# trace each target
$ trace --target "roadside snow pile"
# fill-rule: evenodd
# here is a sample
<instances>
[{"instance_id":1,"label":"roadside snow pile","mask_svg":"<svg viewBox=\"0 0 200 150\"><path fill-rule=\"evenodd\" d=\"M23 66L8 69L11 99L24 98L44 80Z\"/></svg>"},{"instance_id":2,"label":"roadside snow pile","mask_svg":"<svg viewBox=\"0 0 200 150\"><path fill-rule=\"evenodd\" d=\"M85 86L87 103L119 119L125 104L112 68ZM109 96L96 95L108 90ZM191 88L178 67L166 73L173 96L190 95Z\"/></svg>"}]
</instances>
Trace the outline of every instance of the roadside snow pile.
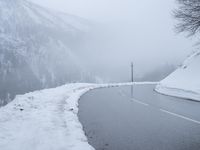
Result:
<instances>
[{"instance_id":1,"label":"roadside snow pile","mask_svg":"<svg viewBox=\"0 0 200 150\"><path fill-rule=\"evenodd\" d=\"M164 94L178 97L183 98L189 99L196 100L200 101L200 51L198 51L194 53L189 57L188 57L181 67L180 67L173 73L166 78L157 85L156 90L158 92Z\"/></svg>"},{"instance_id":2,"label":"roadside snow pile","mask_svg":"<svg viewBox=\"0 0 200 150\"><path fill-rule=\"evenodd\" d=\"M90 90L97 88L106 88L113 87L134 85L149 84L158 84L154 82L141 82L139 83L129 83L107 84L84 84L82 83L70 84L55 88L43 90L25 94L25 95L18 96L10 103L4 107L0 108L0 150L94 150L94 148L88 144L87 139L84 133L83 128L77 116L78 112L78 102L81 96Z\"/></svg>"},{"instance_id":3,"label":"roadside snow pile","mask_svg":"<svg viewBox=\"0 0 200 150\"><path fill-rule=\"evenodd\" d=\"M82 129L82 126L79 121L77 116L78 110L78 101L81 95L95 87L95 85L89 84L69 84L57 88L44 90L26 94L21 96L17 96L15 100L4 107L0 109L0 149L3 150L93 150L93 148L89 145Z\"/></svg>"}]
</instances>

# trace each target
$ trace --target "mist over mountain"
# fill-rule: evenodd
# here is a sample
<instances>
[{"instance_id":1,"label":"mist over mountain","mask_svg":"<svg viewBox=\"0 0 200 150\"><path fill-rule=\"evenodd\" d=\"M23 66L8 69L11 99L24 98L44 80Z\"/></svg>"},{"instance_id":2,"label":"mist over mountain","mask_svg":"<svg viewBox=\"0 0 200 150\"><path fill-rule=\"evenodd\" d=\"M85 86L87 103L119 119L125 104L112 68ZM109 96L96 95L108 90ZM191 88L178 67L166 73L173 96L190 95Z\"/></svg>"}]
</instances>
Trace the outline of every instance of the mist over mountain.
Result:
<instances>
[{"instance_id":1,"label":"mist over mountain","mask_svg":"<svg viewBox=\"0 0 200 150\"><path fill-rule=\"evenodd\" d=\"M42 88L56 86L68 82L86 80L87 74L86 76L79 60L76 56L77 46L81 39L88 31L90 27L90 23L84 19L71 15L52 11L25 0L0 0L0 77L0 98L6 100L13 98L14 95Z\"/></svg>"},{"instance_id":2,"label":"mist over mountain","mask_svg":"<svg viewBox=\"0 0 200 150\"><path fill-rule=\"evenodd\" d=\"M107 23L94 22L69 14L55 11L40 5L27 0L0 0L0 91L0 99L6 102L14 98L15 94L20 94L39 89L53 87L64 84L67 82L126 82L130 81L130 63L134 61L134 78L137 80L150 80L157 81L172 72L173 68L167 65L163 69L163 65L168 64L177 66L183 60L190 49L188 43L173 36L170 29L166 28L169 32L166 31L164 26L160 27L156 27L160 24L156 22L146 27L146 23L142 20L134 17L138 13L123 14L118 21L113 20L111 16L107 16L111 21ZM152 12L150 16L154 18L156 13ZM163 55L154 55L159 52ZM184 51L179 55L180 50ZM122 19L124 15L126 18ZM186 43L184 45L179 43Z\"/></svg>"}]
</instances>

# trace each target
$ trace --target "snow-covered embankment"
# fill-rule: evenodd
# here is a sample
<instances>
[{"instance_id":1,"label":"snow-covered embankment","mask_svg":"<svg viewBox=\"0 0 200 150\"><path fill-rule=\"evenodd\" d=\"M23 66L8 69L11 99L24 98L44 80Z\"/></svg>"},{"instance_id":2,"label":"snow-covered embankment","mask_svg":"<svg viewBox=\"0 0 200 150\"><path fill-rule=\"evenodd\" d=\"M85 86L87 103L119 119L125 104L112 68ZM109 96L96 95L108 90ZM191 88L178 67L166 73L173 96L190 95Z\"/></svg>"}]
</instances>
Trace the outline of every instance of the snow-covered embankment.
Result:
<instances>
[{"instance_id":1,"label":"snow-covered embankment","mask_svg":"<svg viewBox=\"0 0 200 150\"><path fill-rule=\"evenodd\" d=\"M141 82L139 83L130 83L108 84L68 84L60 87L38 91L19 96L18 96L10 103L4 107L0 108L0 149L3 150L94 150L94 148L88 144L87 139L85 135L81 124L78 119L78 101L82 95L90 90L97 88L111 87L131 85L152 84L157 84L153 82Z\"/></svg>"},{"instance_id":2,"label":"snow-covered embankment","mask_svg":"<svg viewBox=\"0 0 200 150\"><path fill-rule=\"evenodd\" d=\"M69 84L57 88L44 90L26 94L21 96L17 96L13 101L6 106L0 109L0 149L3 150L69 150L94 150L88 143L83 131L80 123L77 116L78 110L78 100L82 94L95 87L95 85L87 84Z\"/></svg>"},{"instance_id":3,"label":"snow-covered embankment","mask_svg":"<svg viewBox=\"0 0 200 150\"><path fill-rule=\"evenodd\" d=\"M174 72L158 84L156 88L156 91L163 94L168 95L174 96L182 98L195 100L200 101L200 51L194 52L191 56L186 59L182 66L181 66Z\"/></svg>"}]
</instances>

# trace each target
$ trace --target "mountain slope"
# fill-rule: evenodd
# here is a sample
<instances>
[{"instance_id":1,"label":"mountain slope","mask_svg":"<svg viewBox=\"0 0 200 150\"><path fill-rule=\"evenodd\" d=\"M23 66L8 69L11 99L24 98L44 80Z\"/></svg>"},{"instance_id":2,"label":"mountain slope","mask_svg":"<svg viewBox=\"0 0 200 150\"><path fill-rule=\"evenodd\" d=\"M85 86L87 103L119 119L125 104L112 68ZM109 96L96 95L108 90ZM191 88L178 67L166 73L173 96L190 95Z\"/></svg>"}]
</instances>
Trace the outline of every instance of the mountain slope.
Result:
<instances>
[{"instance_id":1,"label":"mountain slope","mask_svg":"<svg viewBox=\"0 0 200 150\"><path fill-rule=\"evenodd\" d=\"M71 82L79 80L82 78L81 64L75 54L76 52L76 46L79 42L84 34L88 32L90 25L88 22L83 19L73 16L52 11L25 0L0 0L0 77L0 99L10 99L10 96L17 94L22 93L41 88L54 86L62 84L66 82Z\"/></svg>"},{"instance_id":2,"label":"mountain slope","mask_svg":"<svg viewBox=\"0 0 200 150\"><path fill-rule=\"evenodd\" d=\"M174 72L162 81L160 83L156 88L156 92L157 91L163 94L175 96L183 98L196 100L200 101L200 68L199 70L200 62L200 51L198 51L194 53L189 57L188 57L181 67L180 67Z\"/></svg>"}]
</instances>

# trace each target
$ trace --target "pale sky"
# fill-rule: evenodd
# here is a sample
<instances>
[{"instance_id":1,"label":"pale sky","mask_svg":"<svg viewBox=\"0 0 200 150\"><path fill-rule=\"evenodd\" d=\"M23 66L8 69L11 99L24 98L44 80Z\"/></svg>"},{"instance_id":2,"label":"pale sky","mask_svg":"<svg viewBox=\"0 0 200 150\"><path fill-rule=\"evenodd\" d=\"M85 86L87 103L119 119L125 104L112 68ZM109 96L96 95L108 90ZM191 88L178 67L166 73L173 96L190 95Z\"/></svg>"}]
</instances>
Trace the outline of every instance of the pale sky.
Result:
<instances>
[{"instance_id":1,"label":"pale sky","mask_svg":"<svg viewBox=\"0 0 200 150\"><path fill-rule=\"evenodd\" d=\"M165 16L165 17L169 17L170 13L174 6L174 1L176 0L169 0L165 1L159 0L30 0L36 2L44 6L68 13L74 14L79 16L100 21L105 20L107 21L112 18L113 19L119 18L140 17L137 15L152 14L153 14L161 18Z\"/></svg>"}]
</instances>

